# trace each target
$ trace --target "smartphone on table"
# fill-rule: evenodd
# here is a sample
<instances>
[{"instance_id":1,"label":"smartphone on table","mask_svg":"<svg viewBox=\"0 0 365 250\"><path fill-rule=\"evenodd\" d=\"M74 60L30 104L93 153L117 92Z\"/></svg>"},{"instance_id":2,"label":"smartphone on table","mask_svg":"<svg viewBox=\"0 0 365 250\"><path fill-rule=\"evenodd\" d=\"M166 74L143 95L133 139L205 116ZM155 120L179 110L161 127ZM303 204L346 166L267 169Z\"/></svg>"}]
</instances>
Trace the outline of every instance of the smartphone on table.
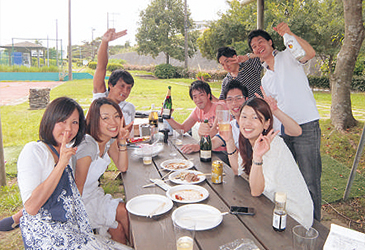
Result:
<instances>
[{"instance_id":1,"label":"smartphone on table","mask_svg":"<svg viewBox=\"0 0 365 250\"><path fill-rule=\"evenodd\" d=\"M250 207L233 206L231 206L230 209L230 213L233 214L238 215L236 214L241 215L254 215L255 213L255 212L254 208Z\"/></svg>"}]
</instances>

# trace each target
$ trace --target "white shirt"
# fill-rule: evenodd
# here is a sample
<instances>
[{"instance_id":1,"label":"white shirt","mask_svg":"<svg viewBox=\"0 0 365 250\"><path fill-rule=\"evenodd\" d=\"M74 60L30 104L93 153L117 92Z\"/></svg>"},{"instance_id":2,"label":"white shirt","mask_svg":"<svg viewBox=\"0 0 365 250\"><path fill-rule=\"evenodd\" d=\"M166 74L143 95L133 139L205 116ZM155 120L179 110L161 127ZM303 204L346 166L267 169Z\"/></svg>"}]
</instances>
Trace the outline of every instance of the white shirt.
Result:
<instances>
[{"instance_id":1,"label":"white shirt","mask_svg":"<svg viewBox=\"0 0 365 250\"><path fill-rule=\"evenodd\" d=\"M126 125L127 125L133 121L134 121L135 117L136 110L134 105L132 103L124 101L123 101L119 103L119 105L122 111L125 121ZM103 93L93 93L93 100L94 100L99 98L108 97L109 92L107 91Z\"/></svg>"},{"instance_id":2,"label":"white shirt","mask_svg":"<svg viewBox=\"0 0 365 250\"><path fill-rule=\"evenodd\" d=\"M30 142L25 145L20 154L18 160L17 165L18 177L18 183L23 204L28 200L32 193L35 188L45 181L54 169L55 163L53 156L48 148L45 143L41 142ZM75 159L71 158L70 163L71 169Z\"/></svg>"},{"instance_id":3,"label":"white shirt","mask_svg":"<svg viewBox=\"0 0 365 250\"><path fill-rule=\"evenodd\" d=\"M284 51L276 53L275 58L274 70L267 69L262 81L262 85L266 94L271 96L277 100L277 104L280 109L296 121L300 125L319 119L320 117L317 109L315 100L302 64L296 60L288 50L284 50ZM274 129L278 131L280 123L275 123Z\"/></svg>"}]
</instances>

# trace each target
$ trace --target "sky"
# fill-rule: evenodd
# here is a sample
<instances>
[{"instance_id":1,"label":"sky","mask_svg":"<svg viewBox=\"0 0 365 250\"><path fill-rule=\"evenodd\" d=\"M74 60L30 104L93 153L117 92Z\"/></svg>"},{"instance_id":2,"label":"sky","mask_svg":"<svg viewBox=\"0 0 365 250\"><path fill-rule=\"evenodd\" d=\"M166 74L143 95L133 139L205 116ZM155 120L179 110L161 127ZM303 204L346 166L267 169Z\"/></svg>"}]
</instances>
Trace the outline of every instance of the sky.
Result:
<instances>
[{"instance_id":1,"label":"sky","mask_svg":"<svg viewBox=\"0 0 365 250\"><path fill-rule=\"evenodd\" d=\"M55 47L55 42L51 43L56 39L58 32L58 39L62 39L62 47L65 49L68 43L68 0L0 0L0 45L11 44L14 37L14 43L21 42L26 40L31 41L30 38L37 39L49 39L49 47ZM135 35L137 31L140 10L144 10L152 0L71 0L71 39L73 45L82 44L82 41L90 41L94 38L102 36L107 29L107 17L109 12L109 28L114 28L118 31L127 29L127 35L111 43L111 45L123 44L128 40L131 44L135 44ZM228 9L228 5L225 0L187 0L188 7L192 15L193 21L211 20L215 20L219 19L219 12L224 13ZM47 41L45 40L41 43L46 47Z\"/></svg>"}]
</instances>

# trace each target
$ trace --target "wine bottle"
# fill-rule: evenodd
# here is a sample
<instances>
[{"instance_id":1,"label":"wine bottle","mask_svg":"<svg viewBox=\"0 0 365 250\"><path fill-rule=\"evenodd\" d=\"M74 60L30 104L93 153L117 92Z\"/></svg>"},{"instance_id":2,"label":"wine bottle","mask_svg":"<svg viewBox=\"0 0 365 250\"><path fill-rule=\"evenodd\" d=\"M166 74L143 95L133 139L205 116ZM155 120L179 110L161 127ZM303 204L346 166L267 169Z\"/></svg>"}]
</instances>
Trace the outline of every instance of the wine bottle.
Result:
<instances>
[{"instance_id":1,"label":"wine bottle","mask_svg":"<svg viewBox=\"0 0 365 250\"><path fill-rule=\"evenodd\" d=\"M275 207L273 213L273 223L272 225L274 230L277 231L281 232L285 230L286 228L286 220L287 216L286 207L286 193L280 192L276 192L275 195Z\"/></svg>"},{"instance_id":2,"label":"wine bottle","mask_svg":"<svg viewBox=\"0 0 365 250\"><path fill-rule=\"evenodd\" d=\"M168 89L166 97L163 103L163 107L162 116L163 119L171 119L172 100L171 97L171 86L168 86Z\"/></svg>"},{"instance_id":3,"label":"wine bottle","mask_svg":"<svg viewBox=\"0 0 365 250\"><path fill-rule=\"evenodd\" d=\"M211 156L212 144L211 139L209 134L208 134L201 136L200 145L200 161L205 162L211 162ZM204 123L208 123L208 119L204 120Z\"/></svg>"},{"instance_id":4,"label":"wine bottle","mask_svg":"<svg viewBox=\"0 0 365 250\"><path fill-rule=\"evenodd\" d=\"M151 106L151 110L149 114L149 123L151 127L153 127L157 128L158 126L158 114L156 110L155 111L155 106L153 103Z\"/></svg>"}]
</instances>

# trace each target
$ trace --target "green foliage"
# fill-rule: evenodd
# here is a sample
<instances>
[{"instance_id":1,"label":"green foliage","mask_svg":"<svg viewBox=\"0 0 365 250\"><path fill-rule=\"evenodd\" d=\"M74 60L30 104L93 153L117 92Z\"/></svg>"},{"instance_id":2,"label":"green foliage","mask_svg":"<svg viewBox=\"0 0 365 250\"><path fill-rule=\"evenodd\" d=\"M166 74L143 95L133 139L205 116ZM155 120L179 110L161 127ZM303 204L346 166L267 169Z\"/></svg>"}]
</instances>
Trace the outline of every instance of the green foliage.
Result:
<instances>
[{"instance_id":1,"label":"green foliage","mask_svg":"<svg viewBox=\"0 0 365 250\"><path fill-rule=\"evenodd\" d=\"M309 84L311 88L326 89L330 89L330 82L328 77L326 76L319 77L317 76L308 76ZM365 91L365 78L360 76L354 76L352 80L350 89L354 91Z\"/></svg>"},{"instance_id":2,"label":"green foliage","mask_svg":"<svg viewBox=\"0 0 365 250\"><path fill-rule=\"evenodd\" d=\"M111 63L122 64L122 65L127 63L126 60L122 59L117 59L113 58L115 59L110 59L109 58L108 63Z\"/></svg>"},{"instance_id":3,"label":"green foliage","mask_svg":"<svg viewBox=\"0 0 365 250\"><path fill-rule=\"evenodd\" d=\"M139 23L140 25L136 35L136 39L138 46L137 53L145 55L150 55L155 58L162 51L166 57L166 62L169 63L169 57L174 58L181 61L184 60L184 6L182 0L152 0L145 10L141 11L140 15L141 19ZM198 37L198 31L189 32L188 53L190 57L197 51L196 40ZM188 10L188 22L192 24L194 22L190 17L190 13Z\"/></svg>"},{"instance_id":4,"label":"green foliage","mask_svg":"<svg viewBox=\"0 0 365 250\"><path fill-rule=\"evenodd\" d=\"M12 66L4 65L0 65L0 72L59 72L59 71L58 67L54 66L46 67L39 67L41 68L35 67L17 66L16 65Z\"/></svg>"},{"instance_id":5,"label":"green foliage","mask_svg":"<svg viewBox=\"0 0 365 250\"><path fill-rule=\"evenodd\" d=\"M174 78L176 74L176 68L173 66L169 64L160 64L155 67L155 71L154 72L155 76L159 78L164 79Z\"/></svg>"},{"instance_id":6,"label":"green foliage","mask_svg":"<svg viewBox=\"0 0 365 250\"><path fill-rule=\"evenodd\" d=\"M196 75L197 80L198 79L201 78L199 79L204 79L204 81L208 81L212 78L209 74L209 73L199 71Z\"/></svg>"},{"instance_id":7,"label":"green foliage","mask_svg":"<svg viewBox=\"0 0 365 250\"><path fill-rule=\"evenodd\" d=\"M88 67L91 69L94 69L95 71L97 64L97 62L92 62L94 61L88 63Z\"/></svg>"},{"instance_id":8,"label":"green foliage","mask_svg":"<svg viewBox=\"0 0 365 250\"><path fill-rule=\"evenodd\" d=\"M118 63L108 63L107 67L107 71L112 72L117 69L124 69L123 65Z\"/></svg>"}]
</instances>

